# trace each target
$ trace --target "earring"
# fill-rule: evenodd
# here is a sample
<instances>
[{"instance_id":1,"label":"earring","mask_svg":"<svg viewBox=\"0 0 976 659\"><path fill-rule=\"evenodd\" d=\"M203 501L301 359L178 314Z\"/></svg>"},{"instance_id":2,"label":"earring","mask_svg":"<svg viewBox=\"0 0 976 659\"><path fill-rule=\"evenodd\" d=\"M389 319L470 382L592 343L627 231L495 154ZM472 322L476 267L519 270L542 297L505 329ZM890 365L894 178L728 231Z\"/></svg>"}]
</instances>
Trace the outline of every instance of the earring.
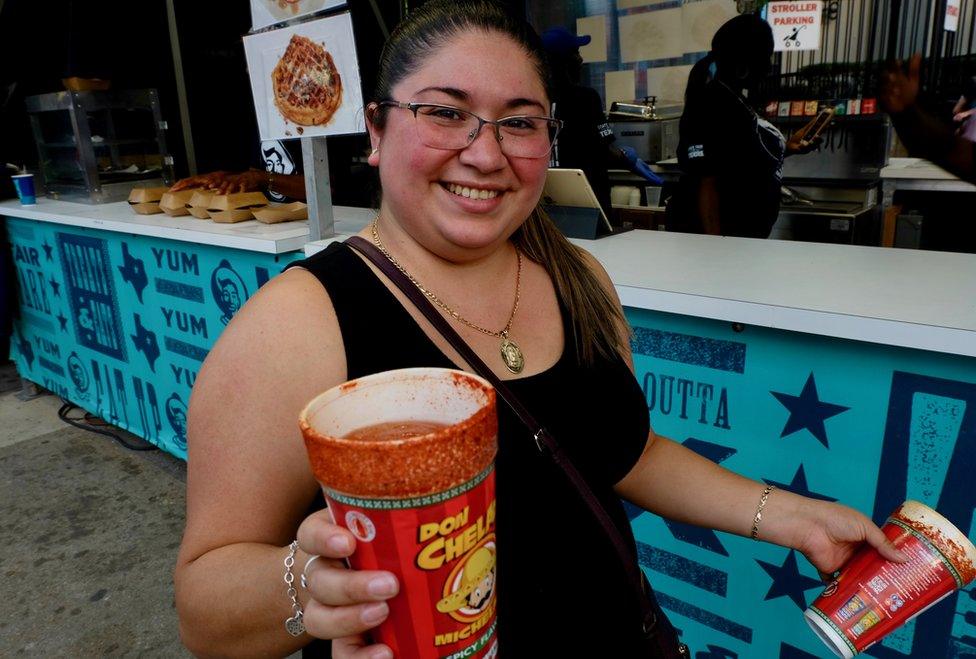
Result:
<instances>
[{"instance_id":1,"label":"earring","mask_svg":"<svg viewBox=\"0 0 976 659\"><path fill-rule=\"evenodd\" d=\"M379 151L379 150L378 146L377 148L373 148L370 154L372 157L372 155L376 155Z\"/></svg>"}]
</instances>

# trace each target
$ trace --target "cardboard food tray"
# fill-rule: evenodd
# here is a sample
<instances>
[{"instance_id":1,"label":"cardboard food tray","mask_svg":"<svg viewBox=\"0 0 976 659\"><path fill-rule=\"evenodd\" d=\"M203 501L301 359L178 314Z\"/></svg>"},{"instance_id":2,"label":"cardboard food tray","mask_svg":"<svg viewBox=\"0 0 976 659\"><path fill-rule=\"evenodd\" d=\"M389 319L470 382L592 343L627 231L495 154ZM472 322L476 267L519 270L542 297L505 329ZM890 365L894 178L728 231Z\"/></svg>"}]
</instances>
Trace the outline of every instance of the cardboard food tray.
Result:
<instances>
[{"instance_id":1,"label":"cardboard food tray","mask_svg":"<svg viewBox=\"0 0 976 659\"><path fill-rule=\"evenodd\" d=\"M269 205L262 208L257 208L253 210L254 218L263 223L270 224L292 221L308 220L308 205L302 202L294 202L289 204L281 204Z\"/></svg>"},{"instance_id":2,"label":"cardboard food tray","mask_svg":"<svg viewBox=\"0 0 976 659\"><path fill-rule=\"evenodd\" d=\"M165 187L154 187L152 188L133 188L128 198L128 202L133 211L139 214L143 214L148 215L162 212L160 206L160 199L169 189Z\"/></svg>"},{"instance_id":3,"label":"cardboard food tray","mask_svg":"<svg viewBox=\"0 0 976 659\"><path fill-rule=\"evenodd\" d=\"M210 219L217 223L236 223L255 219L251 209L234 209L223 211L210 210Z\"/></svg>"},{"instance_id":4,"label":"cardboard food tray","mask_svg":"<svg viewBox=\"0 0 976 659\"><path fill-rule=\"evenodd\" d=\"M267 206L268 200L261 192L246 192L244 193L235 193L224 195L213 195L208 206L210 217L213 221L220 223L235 223L253 219L253 210Z\"/></svg>"},{"instance_id":5,"label":"cardboard food tray","mask_svg":"<svg viewBox=\"0 0 976 659\"><path fill-rule=\"evenodd\" d=\"M182 216L189 214L188 204L193 195L200 189L192 188L175 192L168 192L163 195L159 203L160 208L168 215L173 217Z\"/></svg>"},{"instance_id":6,"label":"cardboard food tray","mask_svg":"<svg viewBox=\"0 0 976 659\"><path fill-rule=\"evenodd\" d=\"M210 214L208 209L211 199L215 193L207 190L196 190L191 196L187 204L188 212L194 217L198 219L210 219Z\"/></svg>"}]
</instances>

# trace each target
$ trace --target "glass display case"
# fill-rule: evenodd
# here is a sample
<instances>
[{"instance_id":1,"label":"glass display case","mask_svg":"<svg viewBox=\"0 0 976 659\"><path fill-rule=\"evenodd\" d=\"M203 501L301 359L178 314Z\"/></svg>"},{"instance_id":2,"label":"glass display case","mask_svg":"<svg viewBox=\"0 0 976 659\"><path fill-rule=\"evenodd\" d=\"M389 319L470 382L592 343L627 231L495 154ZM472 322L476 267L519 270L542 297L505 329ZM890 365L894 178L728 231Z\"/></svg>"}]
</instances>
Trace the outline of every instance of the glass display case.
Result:
<instances>
[{"instance_id":1,"label":"glass display case","mask_svg":"<svg viewBox=\"0 0 976 659\"><path fill-rule=\"evenodd\" d=\"M113 91L66 91L27 97L26 104L39 154L40 168L48 197L96 204L125 200L133 186L161 186L173 183L173 161L167 150L165 138L166 124L162 119L156 89Z\"/></svg>"}]
</instances>

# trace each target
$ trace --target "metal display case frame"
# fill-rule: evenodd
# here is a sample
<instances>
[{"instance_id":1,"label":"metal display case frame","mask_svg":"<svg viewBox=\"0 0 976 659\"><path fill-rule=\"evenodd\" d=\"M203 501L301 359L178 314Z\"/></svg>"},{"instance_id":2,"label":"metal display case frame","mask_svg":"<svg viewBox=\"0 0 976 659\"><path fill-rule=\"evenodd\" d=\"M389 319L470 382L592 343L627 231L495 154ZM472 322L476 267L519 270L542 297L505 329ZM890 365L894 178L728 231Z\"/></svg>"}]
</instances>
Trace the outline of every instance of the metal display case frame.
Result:
<instances>
[{"instance_id":1,"label":"metal display case frame","mask_svg":"<svg viewBox=\"0 0 976 659\"><path fill-rule=\"evenodd\" d=\"M46 192L49 197L96 204L124 200L135 185L169 185L173 183L173 159L167 149L165 135L167 124L162 118L158 94L155 89L109 91L64 91L33 96L25 100L39 154ZM120 147L135 146L154 146L145 153L159 153L160 169L156 175L139 177L139 172L129 176L119 176L117 172L111 177L121 179L110 181L104 172L99 172L97 149L107 149L111 162L117 165L122 157ZM116 134L112 111L137 110L151 112L153 130L151 137L119 139ZM54 161L50 151L74 147L83 182L65 181L49 175L47 163ZM46 142L40 115L45 112L68 112L74 142ZM94 144L88 113L107 111L104 140Z\"/></svg>"}]
</instances>

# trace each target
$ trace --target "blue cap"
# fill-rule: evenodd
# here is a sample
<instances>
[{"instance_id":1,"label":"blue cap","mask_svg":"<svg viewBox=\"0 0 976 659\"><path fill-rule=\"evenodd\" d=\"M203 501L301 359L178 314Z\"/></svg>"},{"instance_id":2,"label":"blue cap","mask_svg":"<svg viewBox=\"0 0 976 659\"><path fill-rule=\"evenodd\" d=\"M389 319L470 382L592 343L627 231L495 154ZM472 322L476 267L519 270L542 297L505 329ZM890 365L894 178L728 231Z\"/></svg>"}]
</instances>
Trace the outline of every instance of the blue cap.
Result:
<instances>
[{"instance_id":1,"label":"blue cap","mask_svg":"<svg viewBox=\"0 0 976 659\"><path fill-rule=\"evenodd\" d=\"M591 39L590 35L577 36L564 27L559 26L548 29L541 35L541 37L545 50L551 53L562 54L570 53L578 49L579 47L590 43Z\"/></svg>"}]
</instances>

